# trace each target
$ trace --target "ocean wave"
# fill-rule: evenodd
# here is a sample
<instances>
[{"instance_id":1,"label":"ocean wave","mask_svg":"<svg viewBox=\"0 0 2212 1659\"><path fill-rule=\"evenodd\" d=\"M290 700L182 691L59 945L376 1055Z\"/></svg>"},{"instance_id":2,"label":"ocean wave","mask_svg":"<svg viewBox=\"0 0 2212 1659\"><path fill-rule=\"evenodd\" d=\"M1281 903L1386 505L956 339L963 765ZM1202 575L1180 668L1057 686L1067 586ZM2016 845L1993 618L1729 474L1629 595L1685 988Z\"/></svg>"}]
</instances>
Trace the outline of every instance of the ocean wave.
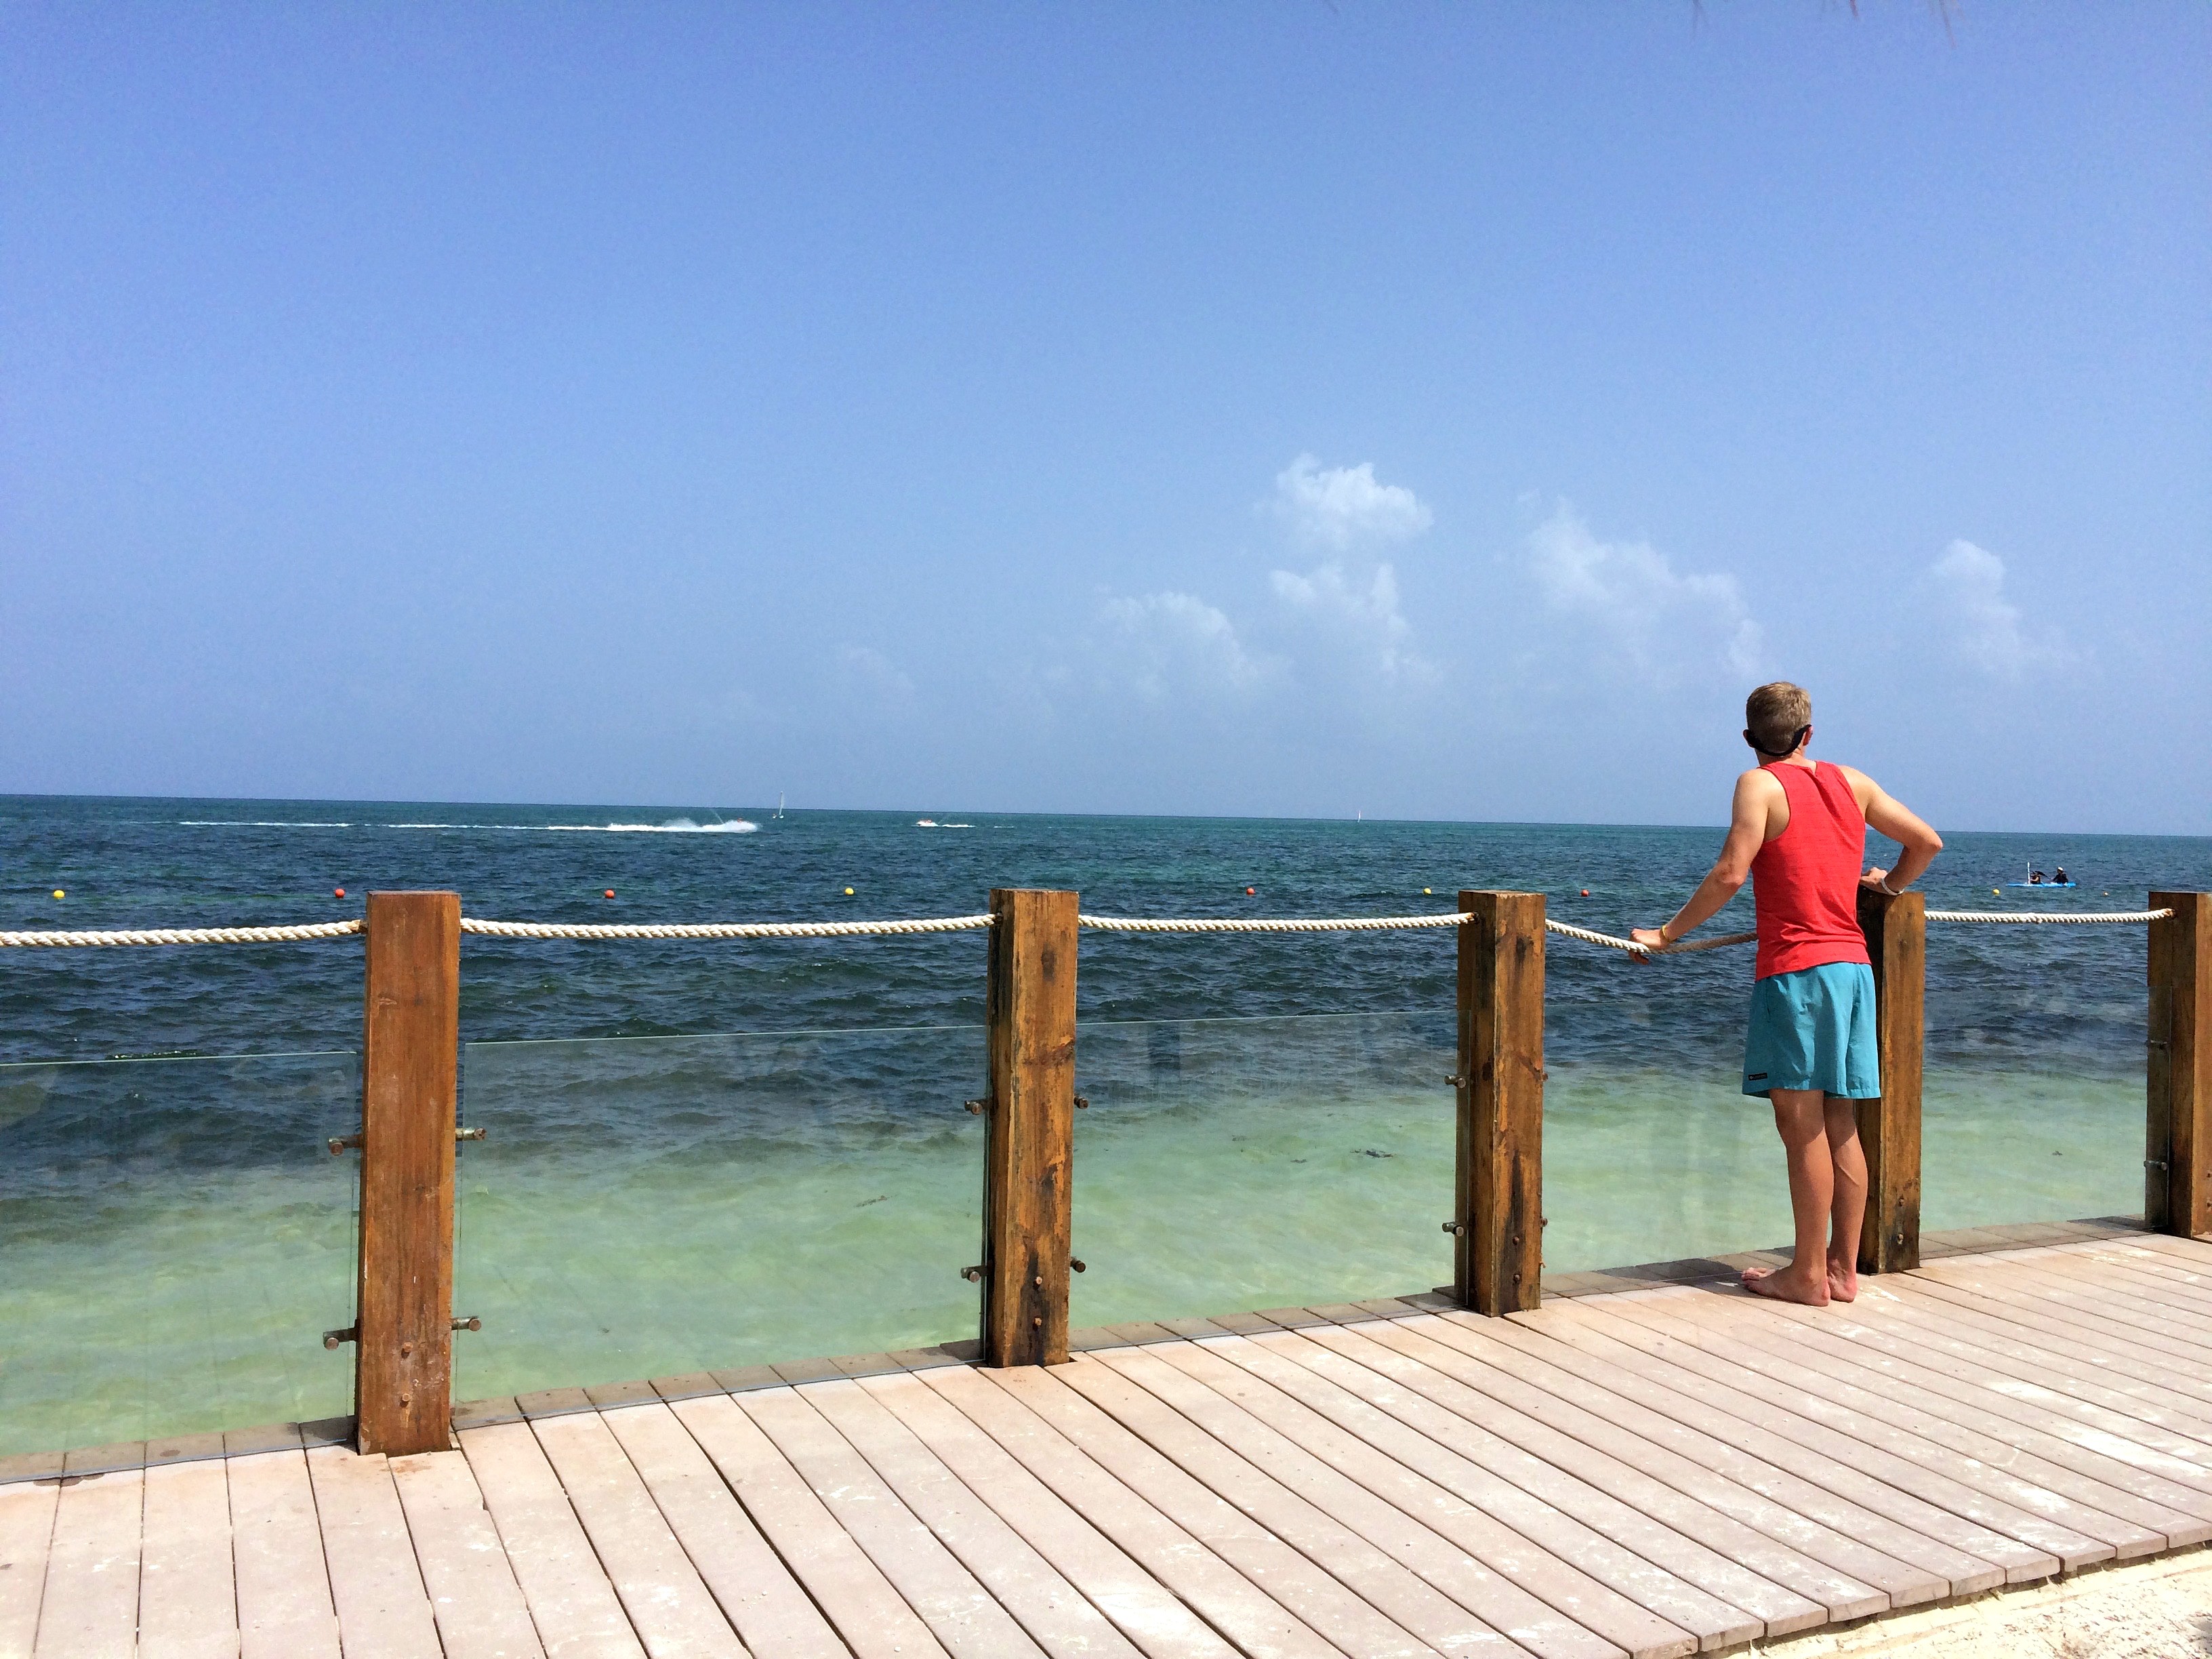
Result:
<instances>
[{"instance_id":1,"label":"ocean wave","mask_svg":"<svg viewBox=\"0 0 2212 1659\"><path fill-rule=\"evenodd\" d=\"M658 823L611 823L599 824L550 823L546 824L433 823L396 823L373 827L414 830L596 833L743 834L757 832L759 824L741 818L720 820L702 824L685 817Z\"/></svg>"},{"instance_id":2,"label":"ocean wave","mask_svg":"<svg viewBox=\"0 0 2212 1659\"><path fill-rule=\"evenodd\" d=\"M288 828L345 828L355 827L349 822L300 821L198 820L178 821L180 825L190 827L268 827Z\"/></svg>"}]
</instances>

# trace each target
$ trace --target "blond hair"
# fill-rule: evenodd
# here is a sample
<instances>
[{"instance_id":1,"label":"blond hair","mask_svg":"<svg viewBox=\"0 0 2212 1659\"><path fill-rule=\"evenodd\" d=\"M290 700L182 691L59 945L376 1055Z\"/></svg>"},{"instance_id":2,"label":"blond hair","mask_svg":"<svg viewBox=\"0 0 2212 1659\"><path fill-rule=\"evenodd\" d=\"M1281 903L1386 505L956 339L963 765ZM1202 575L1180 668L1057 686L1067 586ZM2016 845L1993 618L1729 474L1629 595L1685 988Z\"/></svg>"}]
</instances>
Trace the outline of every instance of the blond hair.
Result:
<instances>
[{"instance_id":1,"label":"blond hair","mask_svg":"<svg viewBox=\"0 0 2212 1659\"><path fill-rule=\"evenodd\" d=\"M1773 682L1757 688L1747 698L1746 718L1748 734L1762 754L1779 757L1796 750L1801 733L1811 722L1811 699L1805 689L1788 682Z\"/></svg>"}]
</instances>

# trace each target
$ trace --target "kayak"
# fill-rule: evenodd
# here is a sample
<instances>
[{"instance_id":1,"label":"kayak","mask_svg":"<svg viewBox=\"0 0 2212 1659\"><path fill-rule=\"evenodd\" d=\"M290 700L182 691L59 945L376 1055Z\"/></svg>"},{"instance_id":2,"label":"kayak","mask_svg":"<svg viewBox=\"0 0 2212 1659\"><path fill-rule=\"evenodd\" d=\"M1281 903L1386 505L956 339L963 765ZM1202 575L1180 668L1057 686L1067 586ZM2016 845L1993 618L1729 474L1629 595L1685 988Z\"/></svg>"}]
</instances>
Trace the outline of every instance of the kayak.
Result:
<instances>
[{"instance_id":1,"label":"kayak","mask_svg":"<svg viewBox=\"0 0 2212 1659\"><path fill-rule=\"evenodd\" d=\"M2027 882L2015 882L2002 884L2007 888L2039 890L2050 889L2069 889L2076 887L2081 884L2070 880L2063 882L2045 881L2041 883Z\"/></svg>"}]
</instances>

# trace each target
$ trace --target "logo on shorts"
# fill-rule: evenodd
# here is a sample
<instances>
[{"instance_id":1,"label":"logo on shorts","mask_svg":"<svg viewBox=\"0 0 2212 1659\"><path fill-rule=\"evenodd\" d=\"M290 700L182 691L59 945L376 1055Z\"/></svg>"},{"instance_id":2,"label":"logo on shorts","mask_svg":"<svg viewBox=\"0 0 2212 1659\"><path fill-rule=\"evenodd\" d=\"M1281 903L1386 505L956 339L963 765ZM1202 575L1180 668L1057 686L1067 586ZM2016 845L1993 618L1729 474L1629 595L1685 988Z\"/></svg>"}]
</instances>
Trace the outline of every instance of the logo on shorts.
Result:
<instances>
[{"instance_id":1,"label":"logo on shorts","mask_svg":"<svg viewBox=\"0 0 2212 1659\"><path fill-rule=\"evenodd\" d=\"M1747 1074L1746 1081L1752 1081L1766 1080L1769 1074L1765 1073Z\"/></svg>"}]
</instances>

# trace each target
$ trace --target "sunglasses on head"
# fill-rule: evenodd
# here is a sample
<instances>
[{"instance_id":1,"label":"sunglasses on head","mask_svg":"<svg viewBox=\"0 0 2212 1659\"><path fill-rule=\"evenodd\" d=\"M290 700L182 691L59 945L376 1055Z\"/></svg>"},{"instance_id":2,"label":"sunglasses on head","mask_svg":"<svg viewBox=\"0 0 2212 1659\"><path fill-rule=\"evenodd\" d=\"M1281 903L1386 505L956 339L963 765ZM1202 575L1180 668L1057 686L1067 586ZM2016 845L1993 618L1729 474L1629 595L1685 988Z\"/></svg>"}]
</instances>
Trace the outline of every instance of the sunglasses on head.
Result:
<instances>
[{"instance_id":1,"label":"sunglasses on head","mask_svg":"<svg viewBox=\"0 0 2212 1659\"><path fill-rule=\"evenodd\" d=\"M1811 729L1810 724L1800 726L1790 738L1786 747L1778 750L1770 750L1761 745L1748 728L1742 732L1745 741L1759 754L1769 758L1783 758L1794 752L1803 744Z\"/></svg>"}]
</instances>

